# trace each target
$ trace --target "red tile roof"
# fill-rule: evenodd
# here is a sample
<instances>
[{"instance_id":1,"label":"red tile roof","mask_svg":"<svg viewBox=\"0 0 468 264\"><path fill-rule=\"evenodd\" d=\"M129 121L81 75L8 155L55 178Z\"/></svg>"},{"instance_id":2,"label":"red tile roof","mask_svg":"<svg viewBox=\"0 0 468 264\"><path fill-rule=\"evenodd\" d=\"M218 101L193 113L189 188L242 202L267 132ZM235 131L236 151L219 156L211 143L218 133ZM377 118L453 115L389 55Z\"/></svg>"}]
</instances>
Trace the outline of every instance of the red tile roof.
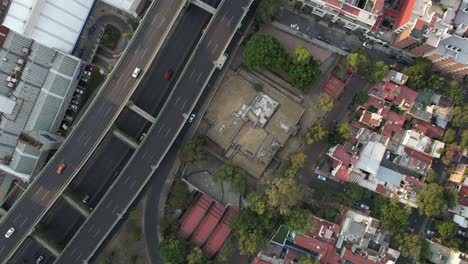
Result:
<instances>
[{"instance_id":1,"label":"red tile roof","mask_svg":"<svg viewBox=\"0 0 468 264\"><path fill-rule=\"evenodd\" d=\"M203 245L206 241L216 226L218 222L224 213L225 212L225 208L219 203L215 203L215 204L209 211L207 215L203 221L199 226L199 227L192 237L192 242L199 247Z\"/></svg>"},{"instance_id":2,"label":"red tile roof","mask_svg":"<svg viewBox=\"0 0 468 264\"><path fill-rule=\"evenodd\" d=\"M374 2L374 6L372 12L372 13L377 14L378 14L383 10L384 4L385 1L383 0L377 0L375 1Z\"/></svg>"},{"instance_id":3,"label":"red tile roof","mask_svg":"<svg viewBox=\"0 0 468 264\"><path fill-rule=\"evenodd\" d=\"M238 209L232 208L234 207L229 207L222 221L214 231L212 235L203 248L204 253L210 258L214 257L215 255L223 245L225 240L227 239L231 232L230 226L231 222L231 218L238 213Z\"/></svg>"},{"instance_id":4,"label":"red tile roof","mask_svg":"<svg viewBox=\"0 0 468 264\"><path fill-rule=\"evenodd\" d=\"M333 246L326 243L310 237L301 235L297 235L294 240L294 243L299 246L307 249L313 252L320 254L320 259L321 263L339 263L337 262L331 262L340 259L339 255L336 253Z\"/></svg>"},{"instance_id":5,"label":"red tile roof","mask_svg":"<svg viewBox=\"0 0 468 264\"><path fill-rule=\"evenodd\" d=\"M399 105L403 103L407 103L410 105L412 105L416 99L418 95L418 92L411 89L406 86L401 86L399 90L399 92L397 96L394 100L395 103Z\"/></svg>"},{"instance_id":6,"label":"red tile roof","mask_svg":"<svg viewBox=\"0 0 468 264\"><path fill-rule=\"evenodd\" d=\"M416 0L402 0L400 6L399 10L394 10L387 8L384 9L384 14L393 18L397 21L396 22L393 29L397 29L404 25L410 20Z\"/></svg>"},{"instance_id":7,"label":"red tile roof","mask_svg":"<svg viewBox=\"0 0 468 264\"><path fill-rule=\"evenodd\" d=\"M349 154L344 146L340 145L338 145L335 149L331 156L333 158L332 161L332 166L337 169L334 175L334 177L335 177L344 181L348 181L350 177L351 176L349 170L348 172L348 167L352 164L356 164L358 160L358 159L354 158Z\"/></svg>"},{"instance_id":8,"label":"red tile roof","mask_svg":"<svg viewBox=\"0 0 468 264\"><path fill-rule=\"evenodd\" d=\"M387 190L383 185L379 184L378 183L376 190L376 192L382 194L387 195Z\"/></svg>"},{"instance_id":9,"label":"red tile roof","mask_svg":"<svg viewBox=\"0 0 468 264\"><path fill-rule=\"evenodd\" d=\"M360 12L360 10L359 9L352 6L348 5L345 4L342 9L343 10L356 16L358 16Z\"/></svg>"},{"instance_id":10,"label":"red tile roof","mask_svg":"<svg viewBox=\"0 0 468 264\"><path fill-rule=\"evenodd\" d=\"M270 262L265 261L257 257L253 260L252 264L270 264Z\"/></svg>"},{"instance_id":11,"label":"red tile roof","mask_svg":"<svg viewBox=\"0 0 468 264\"><path fill-rule=\"evenodd\" d=\"M378 109L384 107L385 103L386 102L373 96L369 96L368 100L363 105L367 110L371 105Z\"/></svg>"},{"instance_id":12,"label":"red tile roof","mask_svg":"<svg viewBox=\"0 0 468 264\"><path fill-rule=\"evenodd\" d=\"M193 232L199 224L199 223L209 209L214 200L205 195L201 195L194 206L189 210L187 211L182 220L182 224L179 230L179 237L184 240L188 238Z\"/></svg>"},{"instance_id":13,"label":"red tile roof","mask_svg":"<svg viewBox=\"0 0 468 264\"><path fill-rule=\"evenodd\" d=\"M427 164L431 164L432 162L432 157L431 157L420 152L407 147L405 147L404 152L409 156L419 160L422 161Z\"/></svg>"},{"instance_id":14,"label":"red tile roof","mask_svg":"<svg viewBox=\"0 0 468 264\"><path fill-rule=\"evenodd\" d=\"M332 7L336 7L340 9L341 9L342 5L342 2L338 0L326 0L326 3L332 6Z\"/></svg>"},{"instance_id":15,"label":"red tile roof","mask_svg":"<svg viewBox=\"0 0 468 264\"><path fill-rule=\"evenodd\" d=\"M6 27L2 25L0 25L0 48L2 48L5 41L7 37L10 30Z\"/></svg>"},{"instance_id":16,"label":"red tile roof","mask_svg":"<svg viewBox=\"0 0 468 264\"><path fill-rule=\"evenodd\" d=\"M374 262L363 256L353 254L351 250L347 247L346 247L342 256L342 258L354 264L376 264L376 262ZM387 263L381 261L378 263Z\"/></svg>"},{"instance_id":17,"label":"red tile roof","mask_svg":"<svg viewBox=\"0 0 468 264\"><path fill-rule=\"evenodd\" d=\"M325 84L322 89L324 93L325 93L334 99L335 99L336 101L343 91L345 86L345 83L339 79L332 75L331 75L328 80Z\"/></svg>"},{"instance_id":18,"label":"red tile roof","mask_svg":"<svg viewBox=\"0 0 468 264\"><path fill-rule=\"evenodd\" d=\"M463 185L458 193L459 199L459 204L463 205L464 206L468 206L468 186L465 186Z\"/></svg>"},{"instance_id":19,"label":"red tile roof","mask_svg":"<svg viewBox=\"0 0 468 264\"><path fill-rule=\"evenodd\" d=\"M415 130L422 133L427 136L431 138L439 139L443 137L444 131L445 130L435 125L428 122L422 121L423 120L418 120L417 124L415 126Z\"/></svg>"},{"instance_id":20,"label":"red tile roof","mask_svg":"<svg viewBox=\"0 0 468 264\"><path fill-rule=\"evenodd\" d=\"M397 94L398 86L395 84L389 81L385 83L380 87L380 93L381 97L385 99L390 101L394 100Z\"/></svg>"},{"instance_id":21,"label":"red tile roof","mask_svg":"<svg viewBox=\"0 0 468 264\"><path fill-rule=\"evenodd\" d=\"M381 134L387 137L391 137L393 132L397 133L401 131L404 123L406 114L400 115L394 112L390 111L385 111L385 117L384 117L387 121L382 130Z\"/></svg>"},{"instance_id":22,"label":"red tile roof","mask_svg":"<svg viewBox=\"0 0 468 264\"><path fill-rule=\"evenodd\" d=\"M338 238L338 235L341 231L341 226L332 223L322 219L315 217L314 218L314 226L316 227L314 231L307 234L308 236L334 246L335 246ZM327 231L333 232L330 238L326 238L325 235Z\"/></svg>"}]
</instances>

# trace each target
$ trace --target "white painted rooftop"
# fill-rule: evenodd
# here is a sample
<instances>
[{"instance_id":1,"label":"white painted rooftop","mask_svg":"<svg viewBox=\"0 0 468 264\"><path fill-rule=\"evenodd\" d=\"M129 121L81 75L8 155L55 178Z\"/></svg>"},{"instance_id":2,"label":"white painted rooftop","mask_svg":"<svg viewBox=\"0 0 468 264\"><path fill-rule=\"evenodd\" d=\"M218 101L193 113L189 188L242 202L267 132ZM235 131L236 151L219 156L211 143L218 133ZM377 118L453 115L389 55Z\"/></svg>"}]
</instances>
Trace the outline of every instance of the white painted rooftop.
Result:
<instances>
[{"instance_id":1,"label":"white painted rooftop","mask_svg":"<svg viewBox=\"0 0 468 264\"><path fill-rule=\"evenodd\" d=\"M13 0L3 23L12 30L31 38L44 45L67 53L71 52L77 41L93 4L94 0Z\"/></svg>"}]
</instances>

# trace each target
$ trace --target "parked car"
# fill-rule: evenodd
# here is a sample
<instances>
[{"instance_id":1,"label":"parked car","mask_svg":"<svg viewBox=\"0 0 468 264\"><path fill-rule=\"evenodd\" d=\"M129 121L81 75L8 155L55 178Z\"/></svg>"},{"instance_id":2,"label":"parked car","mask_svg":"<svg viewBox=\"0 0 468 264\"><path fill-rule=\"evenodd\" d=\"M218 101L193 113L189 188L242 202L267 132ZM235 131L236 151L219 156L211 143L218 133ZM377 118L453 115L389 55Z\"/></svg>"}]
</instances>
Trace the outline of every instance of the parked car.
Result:
<instances>
[{"instance_id":1,"label":"parked car","mask_svg":"<svg viewBox=\"0 0 468 264\"><path fill-rule=\"evenodd\" d=\"M88 83L88 80L90 79L84 78L83 77L79 80L85 83Z\"/></svg>"},{"instance_id":2,"label":"parked car","mask_svg":"<svg viewBox=\"0 0 468 264\"><path fill-rule=\"evenodd\" d=\"M372 45L366 42L363 42L362 46L369 49L372 49Z\"/></svg>"},{"instance_id":3,"label":"parked car","mask_svg":"<svg viewBox=\"0 0 468 264\"><path fill-rule=\"evenodd\" d=\"M69 122L73 122L74 118L74 117L67 115L64 117L64 121L65 120Z\"/></svg>"},{"instance_id":4,"label":"parked car","mask_svg":"<svg viewBox=\"0 0 468 264\"><path fill-rule=\"evenodd\" d=\"M85 67L85 70L88 71L92 72L94 69L94 67L89 65Z\"/></svg>"},{"instance_id":5,"label":"parked car","mask_svg":"<svg viewBox=\"0 0 468 264\"><path fill-rule=\"evenodd\" d=\"M406 66L410 65L411 64L407 61L402 59L399 59L398 62L399 63Z\"/></svg>"},{"instance_id":6,"label":"parked car","mask_svg":"<svg viewBox=\"0 0 468 264\"><path fill-rule=\"evenodd\" d=\"M143 142L144 137L145 139L146 133L142 133L139 138L140 143L142 140Z\"/></svg>"},{"instance_id":7,"label":"parked car","mask_svg":"<svg viewBox=\"0 0 468 264\"><path fill-rule=\"evenodd\" d=\"M71 104L70 106L69 104L69 109L71 109L75 111L79 110L78 109L78 106L73 104Z\"/></svg>"},{"instance_id":8,"label":"parked car","mask_svg":"<svg viewBox=\"0 0 468 264\"><path fill-rule=\"evenodd\" d=\"M36 264L40 264L44 258L44 256L40 255L41 256L37 257L36 262Z\"/></svg>"},{"instance_id":9,"label":"parked car","mask_svg":"<svg viewBox=\"0 0 468 264\"><path fill-rule=\"evenodd\" d=\"M370 210L370 207L364 204L361 204L360 207L361 208L365 210Z\"/></svg>"},{"instance_id":10,"label":"parked car","mask_svg":"<svg viewBox=\"0 0 468 264\"><path fill-rule=\"evenodd\" d=\"M299 30L299 26L296 24L291 24L290 27L296 30Z\"/></svg>"},{"instance_id":11,"label":"parked car","mask_svg":"<svg viewBox=\"0 0 468 264\"><path fill-rule=\"evenodd\" d=\"M79 103L81 102L75 99L72 99L71 102L71 104L77 105L81 104Z\"/></svg>"},{"instance_id":12,"label":"parked car","mask_svg":"<svg viewBox=\"0 0 468 264\"><path fill-rule=\"evenodd\" d=\"M85 204L89 201L90 197L90 195L89 194L85 195L85 196L82 200L83 203Z\"/></svg>"},{"instance_id":13,"label":"parked car","mask_svg":"<svg viewBox=\"0 0 468 264\"><path fill-rule=\"evenodd\" d=\"M92 73L93 72L87 71L85 69L84 74L86 76L91 77Z\"/></svg>"},{"instance_id":14,"label":"parked car","mask_svg":"<svg viewBox=\"0 0 468 264\"><path fill-rule=\"evenodd\" d=\"M5 238L7 238L11 237L11 235L15 232L15 228L14 227L10 227L6 233L5 234Z\"/></svg>"},{"instance_id":15,"label":"parked car","mask_svg":"<svg viewBox=\"0 0 468 264\"><path fill-rule=\"evenodd\" d=\"M82 94L80 95L84 94L84 90L80 89L76 89L75 92L77 94Z\"/></svg>"},{"instance_id":16,"label":"parked car","mask_svg":"<svg viewBox=\"0 0 468 264\"><path fill-rule=\"evenodd\" d=\"M323 175L319 175L316 177L320 180L325 181L327 180L326 177L322 176Z\"/></svg>"},{"instance_id":17,"label":"parked car","mask_svg":"<svg viewBox=\"0 0 468 264\"><path fill-rule=\"evenodd\" d=\"M73 95L73 98L81 99L82 98L82 94L76 93Z\"/></svg>"}]
</instances>

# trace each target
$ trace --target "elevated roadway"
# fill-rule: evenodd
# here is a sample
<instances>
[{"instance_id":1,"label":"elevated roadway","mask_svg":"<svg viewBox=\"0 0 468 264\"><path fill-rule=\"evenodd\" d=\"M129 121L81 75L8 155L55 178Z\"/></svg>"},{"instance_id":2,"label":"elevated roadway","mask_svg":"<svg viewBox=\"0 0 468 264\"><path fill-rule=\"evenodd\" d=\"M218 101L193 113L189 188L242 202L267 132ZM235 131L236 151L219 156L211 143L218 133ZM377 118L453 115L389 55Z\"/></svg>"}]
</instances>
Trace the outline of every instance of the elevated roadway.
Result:
<instances>
[{"instance_id":1,"label":"elevated roadway","mask_svg":"<svg viewBox=\"0 0 468 264\"><path fill-rule=\"evenodd\" d=\"M57 199L89 157L105 135L128 100L135 88L138 80L130 77L135 67L146 68L154 57L184 6L185 0L158 0L151 6L123 56L105 84L84 115L67 139L51 160L31 184L19 200L2 219L0 227L0 263L5 263L11 256L26 237L32 232L33 228L51 206ZM67 167L61 175L57 175L56 170L60 163L64 163ZM4 235L11 226L16 230L10 238L5 238Z\"/></svg>"},{"instance_id":2,"label":"elevated roadway","mask_svg":"<svg viewBox=\"0 0 468 264\"><path fill-rule=\"evenodd\" d=\"M72 264L77 263L87 263L110 232L123 216L161 162L182 128L215 69L215 63L221 57L235 33L243 18L247 12L252 0L224 0L219 6L204 36L189 61L160 113L132 158L89 217L57 259L56 263Z\"/></svg>"}]
</instances>

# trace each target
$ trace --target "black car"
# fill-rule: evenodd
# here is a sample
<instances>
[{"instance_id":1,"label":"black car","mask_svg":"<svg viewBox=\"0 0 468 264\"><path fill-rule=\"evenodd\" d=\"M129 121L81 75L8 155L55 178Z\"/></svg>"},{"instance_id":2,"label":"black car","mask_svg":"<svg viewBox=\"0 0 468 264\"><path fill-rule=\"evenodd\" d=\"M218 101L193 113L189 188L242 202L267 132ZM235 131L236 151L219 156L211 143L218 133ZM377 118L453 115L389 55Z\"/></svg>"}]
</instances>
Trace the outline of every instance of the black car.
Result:
<instances>
[{"instance_id":1,"label":"black car","mask_svg":"<svg viewBox=\"0 0 468 264\"><path fill-rule=\"evenodd\" d=\"M405 60L401 59L399 59L398 62L399 63L406 66L410 65L410 63Z\"/></svg>"}]
</instances>

